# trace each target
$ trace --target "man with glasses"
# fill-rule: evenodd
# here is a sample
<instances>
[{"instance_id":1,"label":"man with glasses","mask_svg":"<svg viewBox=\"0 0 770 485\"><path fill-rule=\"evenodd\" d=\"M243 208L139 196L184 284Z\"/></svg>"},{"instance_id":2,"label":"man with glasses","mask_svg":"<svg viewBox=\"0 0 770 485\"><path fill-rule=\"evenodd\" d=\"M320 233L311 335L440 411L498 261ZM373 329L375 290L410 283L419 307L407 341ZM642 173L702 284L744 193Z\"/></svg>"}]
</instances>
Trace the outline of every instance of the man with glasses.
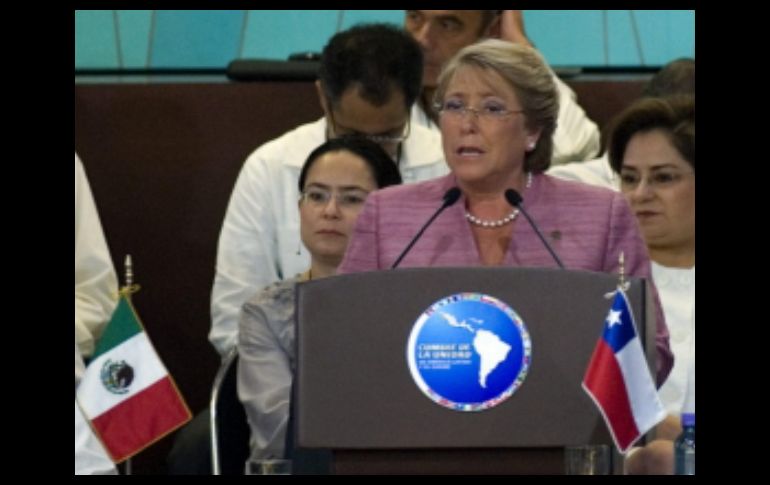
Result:
<instances>
[{"instance_id":1,"label":"man with glasses","mask_svg":"<svg viewBox=\"0 0 770 485\"><path fill-rule=\"evenodd\" d=\"M212 328L208 338L223 357L236 343L238 318L242 305L259 290L272 282L292 277L308 268L310 257L300 241L297 180L303 163L311 151L328 139L346 136L363 137L378 143L387 151L399 168L405 183L430 179L447 173L439 134L422 126L409 125L410 109L420 93L423 57L418 44L401 29L385 25L364 25L336 34L323 50L316 87L324 115L322 119L299 127L263 145L248 157L233 191L219 239L216 274L212 294Z\"/></svg>"},{"instance_id":2,"label":"man with glasses","mask_svg":"<svg viewBox=\"0 0 770 485\"><path fill-rule=\"evenodd\" d=\"M438 131L436 111L432 105L438 77L444 64L465 46L487 38L496 38L533 47L525 34L522 13L518 10L406 10L404 26L420 45L425 59L422 92L412 110L412 123L422 125ZM551 164L555 165L575 161L589 160L598 154L600 147L600 133L597 126L577 103L575 93L553 73L559 94L559 107L556 131L553 136L554 144Z\"/></svg>"},{"instance_id":3,"label":"man with glasses","mask_svg":"<svg viewBox=\"0 0 770 485\"><path fill-rule=\"evenodd\" d=\"M376 143L383 147L395 162L399 166L402 153L402 143L409 137L411 125L410 121L407 117L404 127L388 133L378 134L369 134L361 132L354 128L344 126L336 122L334 115L334 109L330 109L326 112L328 127L329 138L346 137L358 137L367 139Z\"/></svg>"}]
</instances>

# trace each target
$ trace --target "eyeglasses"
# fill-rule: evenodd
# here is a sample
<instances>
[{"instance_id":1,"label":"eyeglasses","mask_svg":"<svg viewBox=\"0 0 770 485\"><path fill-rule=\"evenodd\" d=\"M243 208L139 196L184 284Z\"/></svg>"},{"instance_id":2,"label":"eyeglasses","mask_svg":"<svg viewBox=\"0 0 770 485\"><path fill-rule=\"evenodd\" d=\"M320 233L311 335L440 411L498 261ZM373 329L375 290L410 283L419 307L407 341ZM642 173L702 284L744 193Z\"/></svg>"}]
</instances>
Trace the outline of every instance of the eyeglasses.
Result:
<instances>
[{"instance_id":1,"label":"eyeglasses","mask_svg":"<svg viewBox=\"0 0 770 485\"><path fill-rule=\"evenodd\" d=\"M395 145L404 142L410 133L410 124L408 121L401 135L374 135L358 133L349 134L344 136L351 136L364 138L380 145Z\"/></svg>"},{"instance_id":2,"label":"eyeglasses","mask_svg":"<svg viewBox=\"0 0 770 485\"><path fill-rule=\"evenodd\" d=\"M509 110L502 104L498 102L490 101L485 102L480 108L472 108L457 100L448 100L443 103L435 103L434 108L440 115L444 115L451 119L458 120L462 119L467 113L473 113L477 119L484 120L501 120L511 115L524 113L524 110Z\"/></svg>"},{"instance_id":3,"label":"eyeglasses","mask_svg":"<svg viewBox=\"0 0 770 485\"><path fill-rule=\"evenodd\" d=\"M329 115L331 122L330 126L335 137L349 137L366 139L380 145L388 145L393 146L404 142L410 134L410 121L408 117L405 125L400 134L372 134L362 133L352 129L342 128L339 126L334 118L332 110L329 110Z\"/></svg>"},{"instance_id":4,"label":"eyeglasses","mask_svg":"<svg viewBox=\"0 0 770 485\"><path fill-rule=\"evenodd\" d=\"M368 195L368 192L356 189L349 190L345 190L341 192L335 192L319 187L308 187L301 193L300 200L316 208L323 208L327 206L332 197L335 197L336 204L343 209L351 209L360 207L365 201Z\"/></svg>"},{"instance_id":5,"label":"eyeglasses","mask_svg":"<svg viewBox=\"0 0 770 485\"><path fill-rule=\"evenodd\" d=\"M620 186L623 191L628 191L635 190L641 184L642 180L646 180L646 185L652 189L665 189L676 185L686 177L690 175L695 176L694 171L687 171L683 172L671 170L662 170L654 171L644 179L638 172L629 170L627 171L622 170L620 176Z\"/></svg>"}]
</instances>

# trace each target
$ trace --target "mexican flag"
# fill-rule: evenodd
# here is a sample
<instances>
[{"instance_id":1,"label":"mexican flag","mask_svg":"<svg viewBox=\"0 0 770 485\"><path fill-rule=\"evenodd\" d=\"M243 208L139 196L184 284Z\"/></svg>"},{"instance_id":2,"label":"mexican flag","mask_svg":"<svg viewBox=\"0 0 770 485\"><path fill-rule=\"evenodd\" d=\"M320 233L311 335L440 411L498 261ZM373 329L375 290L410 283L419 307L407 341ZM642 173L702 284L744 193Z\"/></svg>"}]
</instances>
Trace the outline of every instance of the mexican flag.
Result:
<instances>
[{"instance_id":1,"label":"mexican flag","mask_svg":"<svg viewBox=\"0 0 770 485\"><path fill-rule=\"evenodd\" d=\"M93 357L77 390L77 401L113 460L118 463L134 455L179 427L191 419L191 413L170 375L153 348L133 307L125 294L121 294L117 307L96 347Z\"/></svg>"}]
</instances>

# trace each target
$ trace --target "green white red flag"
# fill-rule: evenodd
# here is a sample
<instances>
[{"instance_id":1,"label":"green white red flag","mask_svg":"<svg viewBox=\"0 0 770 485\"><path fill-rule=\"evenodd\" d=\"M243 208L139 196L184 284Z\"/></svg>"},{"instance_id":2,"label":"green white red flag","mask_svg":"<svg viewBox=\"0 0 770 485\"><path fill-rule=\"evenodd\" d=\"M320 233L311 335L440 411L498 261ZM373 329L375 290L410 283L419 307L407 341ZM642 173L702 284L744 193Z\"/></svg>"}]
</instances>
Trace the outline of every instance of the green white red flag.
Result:
<instances>
[{"instance_id":1,"label":"green white red flag","mask_svg":"<svg viewBox=\"0 0 770 485\"><path fill-rule=\"evenodd\" d=\"M136 454L176 429L191 419L191 413L176 385L155 351L130 301L123 291L113 315L97 345L93 357L77 390L77 401L113 460L118 463Z\"/></svg>"}]
</instances>

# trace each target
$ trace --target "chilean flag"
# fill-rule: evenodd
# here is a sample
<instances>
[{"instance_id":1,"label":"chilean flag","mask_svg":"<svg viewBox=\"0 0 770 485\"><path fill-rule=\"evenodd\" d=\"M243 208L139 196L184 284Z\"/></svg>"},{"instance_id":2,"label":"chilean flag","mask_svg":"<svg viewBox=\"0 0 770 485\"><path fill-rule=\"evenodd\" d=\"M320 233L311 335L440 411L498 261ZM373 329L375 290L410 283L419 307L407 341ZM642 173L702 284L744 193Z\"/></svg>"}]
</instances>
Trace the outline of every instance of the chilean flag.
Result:
<instances>
[{"instance_id":1,"label":"chilean flag","mask_svg":"<svg viewBox=\"0 0 770 485\"><path fill-rule=\"evenodd\" d=\"M603 333L597 344L582 383L584 389L594 401L602 414L619 451L623 454L644 434L667 415L659 398L643 352L641 343L636 331L632 313L625 293L618 288L611 308L605 322Z\"/></svg>"}]
</instances>

